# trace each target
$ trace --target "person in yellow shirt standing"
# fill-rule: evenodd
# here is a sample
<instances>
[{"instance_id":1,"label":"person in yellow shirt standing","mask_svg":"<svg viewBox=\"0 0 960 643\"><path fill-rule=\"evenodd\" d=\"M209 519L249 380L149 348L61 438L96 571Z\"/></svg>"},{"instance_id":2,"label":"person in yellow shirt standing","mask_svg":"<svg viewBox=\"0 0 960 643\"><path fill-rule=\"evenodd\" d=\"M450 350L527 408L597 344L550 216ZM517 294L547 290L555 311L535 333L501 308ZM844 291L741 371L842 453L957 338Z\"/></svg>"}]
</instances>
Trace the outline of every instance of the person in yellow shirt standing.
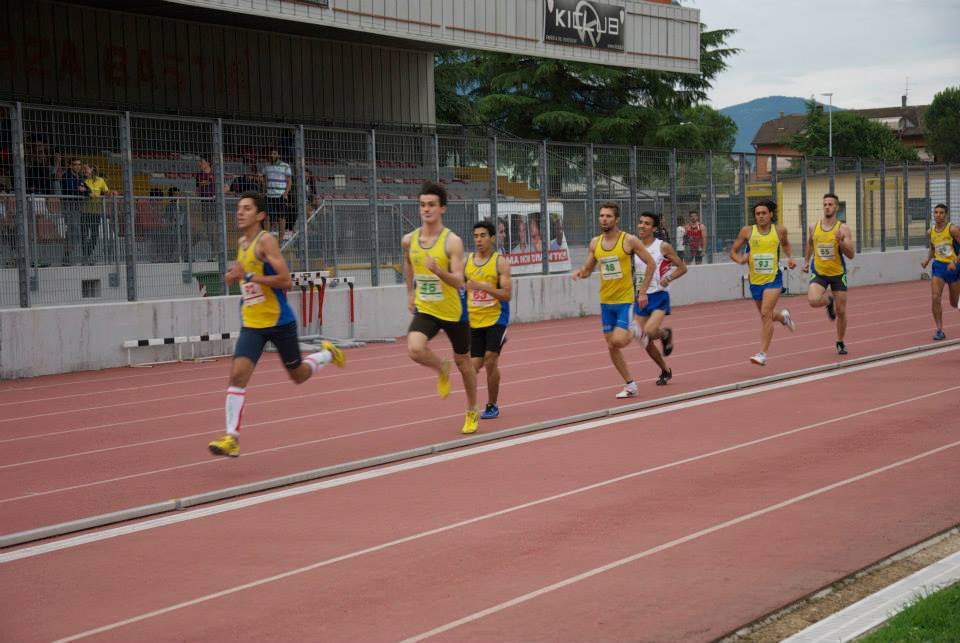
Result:
<instances>
[{"instance_id":1,"label":"person in yellow shirt standing","mask_svg":"<svg viewBox=\"0 0 960 643\"><path fill-rule=\"evenodd\" d=\"M854 259L854 249L851 231L847 225L838 221L839 199L835 194L828 193L823 196L823 215L820 221L810 227L805 252L803 271L810 272L810 280L808 288L808 303L812 308L825 307L829 319L836 321L837 331L836 352L841 355L846 355L847 351L844 340L847 323L846 309L847 297L847 277L845 259ZM829 286L831 294L825 292Z\"/></svg>"},{"instance_id":2,"label":"person in yellow shirt standing","mask_svg":"<svg viewBox=\"0 0 960 643\"><path fill-rule=\"evenodd\" d=\"M937 204L934 209L934 225L930 232L930 248L927 258L921 263L924 270L932 262L931 290L932 294L932 312L936 326L933 340L942 340L947 338L942 329L942 296L944 285L948 286L951 306L956 309L960 300L960 271L957 266L960 249L960 228L950 223L947 216L948 209L945 204Z\"/></svg>"},{"instance_id":3,"label":"person in yellow shirt standing","mask_svg":"<svg viewBox=\"0 0 960 643\"><path fill-rule=\"evenodd\" d=\"M301 358L296 319L286 299L286 291L291 287L291 276L276 239L262 228L267 215L266 199L257 192L245 192L238 199L236 216L241 235L238 242L237 259L225 275L228 284L241 282L241 310L242 327L235 347L225 404L226 435L208 444L208 449L215 455L239 457L239 435L247 385L268 341L274 345L291 380L297 384L303 383L331 361L342 368L346 360L341 350L329 342L322 342L322 350Z\"/></svg>"},{"instance_id":4,"label":"person in yellow shirt standing","mask_svg":"<svg viewBox=\"0 0 960 643\"><path fill-rule=\"evenodd\" d=\"M474 224L473 233L476 251L468 255L466 263L466 279L468 311L471 334L470 346L471 358L475 371L479 374L481 369L486 368L488 402L479 419L493 419L499 416L498 398L500 382L499 359L502 348L506 341L506 333L509 320L509 304L512 292L512 284L509 261L504 256L493 250L496 229L488 220Z\"/></svg>"},{"instance_id":5,"label":"person in yellow shirt standing","mask_svg":"<svg viewBox=\"0 0 960 643\"><path fill-rule=\"evenodd\" d=\"M761 350L750 358L751 363L763 366L767 361L767 354L774 332L773 322L777 321L792 331L797 328L787 309L777 310L776 308L783 286L780 264L781 247L786 254L789 268L796 268L796 263L793 258L787 232L784 227L776 224L776 204L771 201L761 201L754 206L755 225L742 228L730 251L731 260L739 264L749 264L749 278L751 295L761 316ZM748 251L743 254L739 251L746 245Z\"/></svg>"},{"instance_id":6,"label":"person in yellow shirt standing","mask_svg":"<svg viewBox=\"0 0 960 643\"><path fill-rule=\"evenodd\" d=\"M591 240L587 257L582 267L571 274L573 280L587 279L596 267L600 265L600 299L602 328L612 363L625 382L623 389L615 397L619 399L634 397L638 394L637 386L628 368L622 352L635 336L631 326L634 302L641 308L648 306L647 292L656 268L654 260L641 241L635 236L622 231L619 226L620 218L619 205L614 202L605 202L600 205L598 221L602 234ZM633 255L637 255L645 265L644 279L634 288L633 266Z\"/></svg>"},{"instance_id":7,"label":"person in yellow shirt standing","mask_svg":"<svg viewBox=\"0 0 960 643\"><path fill-rule=\"evenodd\" d=\"M403 269L407 292L408 310L414 315L408 330L407 339L408 354L412 360L437 372L438 376L437 389L441 398L445 398L450 394L449 361L442 359L430 350L428 343L442 328L452 344L455 362L462 376L467 400L467 410L462 432L468 434L476 431L479 423L476 389L476 373L470 359L470 330L465 299L465 251L462 239L442 224L447 207L447 191L442 185L427 181L421 188L419 198L421 226L403 237L401 242L404 258Z\"/></svg>"}]
</instances>

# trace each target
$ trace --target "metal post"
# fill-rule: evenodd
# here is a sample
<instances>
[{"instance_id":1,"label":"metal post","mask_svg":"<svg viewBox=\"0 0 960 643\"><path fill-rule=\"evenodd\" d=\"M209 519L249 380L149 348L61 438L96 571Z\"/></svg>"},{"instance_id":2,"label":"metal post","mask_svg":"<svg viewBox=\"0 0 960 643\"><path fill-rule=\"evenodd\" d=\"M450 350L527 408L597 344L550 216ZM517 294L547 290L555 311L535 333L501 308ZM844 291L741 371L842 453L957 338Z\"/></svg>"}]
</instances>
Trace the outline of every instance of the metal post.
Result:
<instances>
[{"instance_id":1,"label":"metal post","mask_svg":"<svg viewBox=\"0 0 960 643\"><path fill-rule=\"evenodd\" d=\"M747 220L746 211L746 192L747 176L745 154L742 152L738 154L738 167L739 203L744 209L744 214L740 225L746 225Z\"/></svg>"},{"instance_id":2,"label":"metal post","mask_svg":"<svg viewBox=\"0 0 960 643\"><path fill-rule=\"evenodd\" d=\"M124 210L125 222L124 256L126 272L127 301L137 301L136 252L136 207L133 184L132 144L130 132L130 114L127 110L123 115L120 125L121 151L123 167L123 177L126 206Z\"/></svg>"},{"instance_id":3,"label":"metal post","mask_svg":"<svg viewBox=\"0 0 960 643\"><path fill-rule=\"evenodd\" d=\"M213 139L213 164L215 187L215 210L217 214L216 224L219 229L219 248L217 253L219 269L221 293L225 295L229 294L229 288L225 275L228 263L227 246L227 220L225 206L224 177L224 143L222 119L217 118L214 124Z\"/></svg>"},{"instance_id":4,"label":"metal post","mask_svg":"<svg viewBox=\"0 0 960 643\"><path fill-rule=\"evenodd\" d=\"M856 163L855 198L855 209L856 207L855 217L857 233L856 238L856 254L862 253L863 231L862 185L862 159L858 157Z\"/></svg>"},{"instance_id":5,"label":"metal post","mask_svg":"<svg viewBox=\"0 0 960 643\"><path fill-rule=\"evenodd\" d=\"M300 222L299 241L297 245L298 255L298 260L302 270L306 271L310 270L308 259L307 218L307 207L308 187L306 181L305 152L305 139L304 128L301 123L295 130L295 164L298 184L301 186L296 207L297 216ZM295 195L298 191L293 191Z\"/></svg>"},{"instance_id":6,"label":"metal post","mask_svg":"<svg viewBox=\"0 0 960 643\"><path fill-rule=\"evenodd\" d=\"M373 224L373 244L371 262L371 285L375 287L379 285L380 251L379 242L380 242L377 206L378 202L376 138L375 129L371 129L368 141L368 157L370 161L370 174L369 209Z\"/></svg>"},{"instance_id":7,"label":"metal post","mask_svg":"<svg viewBox=\"0 0 960 643\"><path fill-rule=\"evenodd\" d=\"M885 183L886 181L886 161L881 161L880 170L880 242L881 252L886 252L886 223L885 219L886 209L885 205L886 189Z\"/></svg>"},{"instance_id":8,"label":"metal post","mask_svg":"<svg viewBox=\"0 0 960 643\"><path fill-rule=\"evenodd\" d=\"M931 222L931 214L932 210L930 200L931 200L930 185L930 163L924 163L924 174L925 190L924 194L926 207L924 221L925 219L925 232L927 237L929 237Z\"/></svg>"},{"instance_id":9,"label":"metal post","mask_svg":"<svg viewBox=\"0 0 960 643\"><path fill-rule=\"evenodd\" d=\"M22 308L30 307L29 244L27 218L28 216L25 179L25 165L23 143L23 125L22 104L17 102L11 116L13 155L13 169L16 204L16 232L18 249L16 258L18 278L19 304Z\"/></svg>"},{"instance_id":10,"label":"metal post","mask_svg":"<svg viewBox=\"0 0 960 643\"><path fill-rule=\"evenodd\" d=\"M948 212L952 205L951 202L951 174L952 170L950 161L945 164L945 204L948 208Z\"/></svg>"},{"instance_id":11,"label":"metal post","mask_svg":"<svg viewBox=\"0 0 960 643\"><path fill-rule=\"evenodd\" d=\"M904 160L903 165L902 197L903 209L903 246L904 250L909 250L909 232L910 214L907 206L908 202L909 189L909 172L908 163ZM902 200L898 197L898 209Z\"/></svg>"},{"instance_id":12,"label":"metal post","mask_svg":"<svg viewBox=\"0 0 960 643\"><path fill-rule=\"evenodd\" d=\"M829 180L829 192L835 193L836 162L836 158L832 156L830 157Z\"/></svg>"},{"instance_id":13,"label":"metal post","mask_svg":"<svg viewBox=\"0 0 960 643\"><path fill-rule=\"evenodd\" d=\"M441 179L440 174L440 160L439 137L437 132L435 131L432 138L433 142L433 153L434 151L433 160L435 181L439 184Z\"/></svg>"},{"instance_id":14,"label":"metal post","mask_svg":"<svg viewBox=\"0 0 960 643\"><path fill-rule=\"evenodd\" d=\"M669 164L670 198L672 218L675 221L678 215L677 190L677 152L675 148L670 149Z\"/></svg>"},{"instance_id":15,"label":"metal post","mask_svg":"<svg viewBox=\"0 0 960 643\"><path fill-rule=\"evenodd\" d=\"M488 193L491 221L496 229L497 223L498 186L497 181L497 137L495 132L491 127L488 142L488 155L487 162L489 174L488 179Z\"/></svg>"},{"instance_id":16,"label":"metal post","mask_svg":"<svg viewBox=\"0 0 960 643\"><path fill-rule=\"evenodd\" d=\"M713 263L713 251L717 234L716 198L714 177L713 172L713 156L712 151L708 151L706 168L707 170L707 178L708 202L710 210L709 226L708 227L705 241L707 241L707 254L706 259L708 263Z\"/></svg>"},{"instance_id":17,"label":"metal post","mask_svg":"<svg viewBox=\"0 0 960 643\"><path fill-rule=\"evenodd\" d=\"M802 156L800 162L800 215L801 237L801 246L805 251L807 242L808 230L808 209L807 160L806 156Z\"/></svg>"},{"instance_id":18,"label":"metal post","mask_svg":"<svg viewBox=\"0 0 960 643\"><path fill-rule=\"evenodd\" d=\"M629 168L629 192L630 198L629 209L631 216L631 220L635 225L638 220L637 204L638 194L638 176L637 147L632 145L630 149Z\"/></svg>"},{"instance_id":19,"label":"metal post","mask_svg":"<svg viewBox=\"0 0 960 643\"><path fill-rule=\"evenodd\" d=\"M591 222L590 227L591 237L598 233L597 227L596 188L594 173L594 149L593 144L589 144L585 152L586 194L585 214L586 220Z\"/></svg>"},{"instance_id":20,"label":"metal post","mask_svg":"<svg viewBox=\"0 0 960 643\"><path fill-rule=\"evenodd\" d=\"M770 175L771 189L771 195L770 199L778 206L778 211L782 209L782 204L779 203L777 198L778 196L778 173L777 162L778 156L776 154L770 155L771 167Z\"/></svg>"},{"instance_id":21,"label":"metal post","mask_svg":"<svg viewBox=\"0 0 960 643\"><path fill-rule=\"evenodd\" d=\"M541 143L539 170L540 178L540 201L541 225L545 218L549 222L548 199L548 152L546 138ZM542 273L545 275L549 273L548 235L541 234Z\"/></svg>"}]
</instances>

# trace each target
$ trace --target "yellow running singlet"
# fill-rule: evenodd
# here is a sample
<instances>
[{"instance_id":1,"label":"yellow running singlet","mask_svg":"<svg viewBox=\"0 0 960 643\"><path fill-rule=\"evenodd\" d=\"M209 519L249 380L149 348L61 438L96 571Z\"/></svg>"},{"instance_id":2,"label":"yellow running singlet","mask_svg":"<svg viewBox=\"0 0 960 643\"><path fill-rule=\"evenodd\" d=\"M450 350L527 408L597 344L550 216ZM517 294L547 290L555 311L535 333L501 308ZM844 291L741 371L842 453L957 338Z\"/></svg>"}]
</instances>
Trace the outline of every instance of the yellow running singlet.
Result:
<instances>
[{"instance_id":1,"label":"yellow running singlet","mask_svg":"<svg viewBox=\"0 0 960 643\"><path fill-rule=\"evenodd\" d=\"M444 227L435 242L429 247L423 247L420 243L421 228L416 229L412 234L409 254L414 273L415 287L415 304L418 311L444 321L464 321L464 312L460 292L427 269L425 262L426 256L432 256L440 268L446 271L451 269L445 246L450 230Z\"/></svg>"}]
</instances>

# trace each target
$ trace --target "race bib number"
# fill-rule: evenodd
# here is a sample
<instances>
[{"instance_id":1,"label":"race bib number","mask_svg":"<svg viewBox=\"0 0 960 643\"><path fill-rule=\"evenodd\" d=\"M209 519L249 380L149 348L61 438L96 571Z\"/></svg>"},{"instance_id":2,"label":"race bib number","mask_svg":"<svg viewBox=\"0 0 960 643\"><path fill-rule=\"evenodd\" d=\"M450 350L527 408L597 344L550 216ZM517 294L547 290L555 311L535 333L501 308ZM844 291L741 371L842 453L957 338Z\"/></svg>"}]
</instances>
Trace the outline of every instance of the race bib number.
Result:
<instances>
[{"instance_id":1,"label":"race bib number","mask_svg":"<svg viewBox=\"0 0 960 643\"><path fill-rule=\"evenodd\" d=\"M620 279L623 277L623 273L621 269L619 258L614 256L609 256L599 259L602 280L609 280Z\"/></svg>"},{"instance_id":2,"label":"race bib number","mask_svg":"<svg viewBox=\"0 0 960 643\"><path fill-rule=\"evenodd\" d=\"M418 296L421 301L443 301L443 295L440 278L433 275L417 275L417 290Z\"/></svg>"},{"instance_id":3,"label":"race bib number","mask_svg":"<svg viewBox=\"0 0 960 643\"><path fill-rule=\"evenodd\" d=\"M245 306L250 306L262 303L265 301L265 296L260 284L252 282L243 282L241 285L241 289L243 304Z\"/></svg>"},{"instance_id":4,"label":"race bib number","mask_svg":"<svg viewBox=\"0 0 960 643\"><path fill-rule=\"evenodd\" d=\"M817 256L822 260L831 260L836 258L834 251L834 246L831 242L830 244L817 244L816 246Z\"/></svg>"},{"instance_id":5,"label":"race bib number","mask_svg":"<svg viewBox=\"0 0 960 643\"><path fill-rule=\"evenodd\" d=\"M935 245L935 249L936 257L941 258L949 258L953 256L953 246L951 242L946 242Z\"/></svg>"},{"instance_id":6,"label":"race bib number","mask_svg":"<svg viewBox=\"0 0 960 643\"><path fill-rule=\"evenodd\" d=\"M775 274L777 267L774 254L770 253L761 253L757 254L752 254L752 259L754 271L756 274L765 275Z\"/></svg>"},{"instance_id":7,"label":"race bib number","mask_svg":"<svg viewBox=\"0 0 960 643\"><path fill-rule=\"evenodd\" d=\"M635 272L635 288L639 289L642 284L645 277L645 272Z\"/></svg>"},{"instance_id":8,"label":"race bib number","mask_svg":"<svg viewBox=\"0 0 960 643\"><path fill-rule=\"evenodd\" d=\"M471 307L478 308L490 307L494 305L496 301L494 297L488 292L481 290L470 290L470 295L468 302Z\"/></svg>"}]
</instances>

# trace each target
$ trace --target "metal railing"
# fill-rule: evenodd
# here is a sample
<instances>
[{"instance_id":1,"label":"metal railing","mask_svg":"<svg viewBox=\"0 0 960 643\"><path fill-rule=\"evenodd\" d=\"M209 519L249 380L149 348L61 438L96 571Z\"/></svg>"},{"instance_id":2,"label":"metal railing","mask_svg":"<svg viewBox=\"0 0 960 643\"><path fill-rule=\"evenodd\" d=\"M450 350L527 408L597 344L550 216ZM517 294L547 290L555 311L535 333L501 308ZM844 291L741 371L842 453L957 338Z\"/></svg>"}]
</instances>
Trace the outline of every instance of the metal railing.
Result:
<instances>
[{"instance_id":1,"label":"metal railing","mask_svg":"<svg viewBox=\"0 0 960 643\"><path fill-rule=\"evenodd\" d=\"M598 204L610 200L620 204L624 229L633 230L641 211L661 213L667 235L672 242L693 211L706 227L704 263L723 262L741 226L748 224L753 203L772 198L796 245L806 242L807 226L819 218L821 195L831 190L841 198L841 217L853 228L859 252L926 246L933 204L958 202L949 165L889 163L867 159L807 158L520 140L501 131L464 127L384 127L368 130L59 108L0 103L0 307L199 296L227 292L222 274L236 253L237 231L233 214L238 195L249 188L266 192L270 218L292 270L333 270L368 286L402 282L400 238L419 224L417 194L425 179L445 184L450 196L445 223L470 244L472 224L486 216L497 223L498 245L529 273L561 270L581 262L595 233Z\"/></svg>"}]
</instances>

